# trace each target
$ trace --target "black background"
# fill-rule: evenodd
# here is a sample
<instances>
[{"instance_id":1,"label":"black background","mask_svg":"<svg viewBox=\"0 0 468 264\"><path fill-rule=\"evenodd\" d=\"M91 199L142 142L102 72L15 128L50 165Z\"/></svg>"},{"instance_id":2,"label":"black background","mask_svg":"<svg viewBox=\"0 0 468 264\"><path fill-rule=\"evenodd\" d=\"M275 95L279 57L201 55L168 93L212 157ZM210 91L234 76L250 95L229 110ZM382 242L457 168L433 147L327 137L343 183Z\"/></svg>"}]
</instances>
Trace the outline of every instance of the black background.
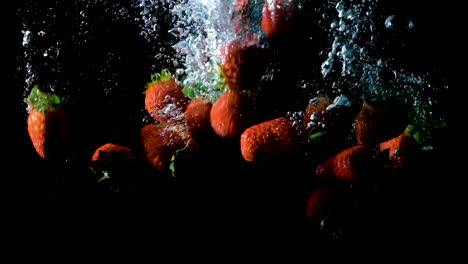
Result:
<instances>
[{"instance_id":1,"label":"black background","mask_svg":"<svg viewBox=\"0 0 468 264\"><path fill-rule=\"evenodd\" d=\"M302 173L292 169L274 170L257 170L250 167L226 168L239 163L237 153L221 152L209 168L190 167L193 178L183 179L177 187L163 175L151 180L150 191L116 195L98 190L88 183L86 162L96 147L109 141L120 142L138 150L138 134L144 117L142 89L156 64L151 55L155 51L138 35L141 30L136 22L125 19L116 19L108 12L114 8L110 3L96 2L88 14L92 32L86 45L78 45L71 32L76 29L80 7L86 3L79 1L24 1L7 7L7 22L3 37L7 81L4 85L4 113L13 119L10 123L2 125L7 155L3 188L8 196L3 200L18 211L24 213L31 209L29 225L32 229L40 230L46 226L51 230L87 228L88 233L119 237L126 235L144 234L150 237L161 232L182 233L192 238L189 243L203 237L210 241L242 241L248 246L259 244L278 245L303 241L316 242L315 234L302 222L300 206L304 193L295 193L302 181L294 176ZM28 138L26 127L26 106L22 101L25 95L24 56L21 31L26 26L37 32L45 26L52 35L35 45L46 47L49 41L60 39L63 46L56 66L62 69L59 75L51 74L40 60L34 68L39 72L39 83L55 80L74 96L75 123L74 142L70 143L69 162L43 162L36 154ZM431 238L438 230L433 211L440 206L434 186L438 178L445 176L446 161L436 158L437 165L423 170L407 181L389 187L382 199L363 207L344 242L365 241L362 243L398 241L401 245L394 250ZM403 48L398 41L389 42L386 53L416 72L429 72L438 79L448 79L448 41L448 17L439 4L419 1L382 1L382 13L408 15L414 18L417 27L414 34L400 36L406 44ZM111 92L105 92L103 88L109 78L116 81ZM236 142L224 143L227 150L236 149ZM121 0L113 2L127 7L133 2ZM161 33L163 39L168 38L167 50L172 40L167 34ZM446 108L445 100L439 107ZM170 26L163 25L162 32ZM278 239L286 235L289 239ZM14 205L21 200L21 206Z\"/></svg>"}]
</instances>

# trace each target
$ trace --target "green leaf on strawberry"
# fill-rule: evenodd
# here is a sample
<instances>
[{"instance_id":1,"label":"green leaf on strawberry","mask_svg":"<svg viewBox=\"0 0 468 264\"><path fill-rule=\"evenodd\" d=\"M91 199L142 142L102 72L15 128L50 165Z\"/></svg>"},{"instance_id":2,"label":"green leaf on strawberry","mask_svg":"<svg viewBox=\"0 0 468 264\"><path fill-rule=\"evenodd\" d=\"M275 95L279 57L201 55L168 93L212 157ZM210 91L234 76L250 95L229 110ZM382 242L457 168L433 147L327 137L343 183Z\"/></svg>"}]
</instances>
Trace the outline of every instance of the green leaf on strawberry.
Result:
<instances>
[{"instance_id":1,"label":"green leaf on strawberry","mask_svg":"<svg viewBox=\"0 0 468 264\"><path fill-rule=\"evenodd\" d=\"M29 106L37 111L44 113L50 110L60 107L68 103L68 97L62 96L44 92L40 90L39 85L35 85L31 91L28 97L23 101L29 105Z\"/></svg>"},{"instance_id":2,"label":"green leaf on strawberry","mask_svg":"<svg viewBox=\"0 0 468 264\"><path fill-rule=\"evenodd\" d=\"M166 82L171 80L173 77L170 71L166 69L162 69L161 72L162 73L156 73L151 75L151 82L149 83L145 86L146 88L147 89L154 85L154 84L158 84Z\"/></svg>"}]
</instances>

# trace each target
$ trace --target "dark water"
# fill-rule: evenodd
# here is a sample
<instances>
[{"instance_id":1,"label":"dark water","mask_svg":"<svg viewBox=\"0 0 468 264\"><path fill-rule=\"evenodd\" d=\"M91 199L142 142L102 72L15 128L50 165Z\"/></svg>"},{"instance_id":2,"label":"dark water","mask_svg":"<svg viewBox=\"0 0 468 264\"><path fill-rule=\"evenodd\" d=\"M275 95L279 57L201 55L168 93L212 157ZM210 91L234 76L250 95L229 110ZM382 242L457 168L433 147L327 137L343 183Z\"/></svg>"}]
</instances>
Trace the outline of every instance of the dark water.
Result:
<instances>
[{"instance_id":1,"label":"dark water","mask_svg":"<svg viewBox=\"0 0 468 264\"><path fill-rule=\"evenodd\" d=\"M146 118L142 108L144 86L152 72L162 67L174 68L169 58L174 52L171 46L177 42L167 31L173 27L167 6L153 11L161 20L155 33L158 50L141 35L141 10L135 7L135 1L24 1L7 8L7 24L4 34L7 82L4 86L6 105L4 112L13 117L13 121L2 126L7 133L6 141L15 143L7 149L7 162L12 171L4 171L5 184L3 188L9 190L6 202L25 200L27 205L45 199L59 211L67 211L74 216L92 215L96 218L116 221L121 230L156 233L165 228L196 236L214 233L211 240L242 239L249 245L259 241L283 244L279 237L286 235L293 241L304 240L307 246L322 239L330 243L399 241L405 245L424 240L433 230L432 213L437 203L434 184L445 171L444 149L430 160L433 165L411 174L404 182L391 182L370 201L365 201L346 217L345 233L337 242L328 236L323 238L305 224L302 214L302 203L310 188L301 186L309 180L302 178L303 169L263 170L255 169L239 160L238 142L224 142L215 155L197 157L186 165L184 176L175 185L168 175L155 173L144 167L134 175L149 187L143 190L117 194L97 188L88 175L87 163L96 146L112 141L138 149L139 130ZM430 82L448 86L448 59L454 51L448 48L448 14L437 4L424 1L379 1L377 10L383 18L392 15L411 18L415 25L411 32L384 30L385 24L381 24L379 44L382 48L380 56L394 59L392 63L418 74L428 74ZM29 91L28 78L37 83L48 85L48 89L72 95L75 125L74 136L77 140L70 143L66 162L43 162L36 154L28 138L26 127L26 107L22 100ZM436 108L447 114L447 92L442 92ZM29 47L24 47L22 30L29 29L34 35ZM155 59L155 55L161 48L168 57ZM324 34L323 42L318 44L325 50L330 44ZM86 219L82 223L93 224L93 220ZM317 57L317 68L323 60ZM207 168L206 159L213 159ZM130 217L131 221L116 220ZM249 242L246 236L255 238ZM29 76L28 69L35 75Z\"/></svg>"}]
</instances>

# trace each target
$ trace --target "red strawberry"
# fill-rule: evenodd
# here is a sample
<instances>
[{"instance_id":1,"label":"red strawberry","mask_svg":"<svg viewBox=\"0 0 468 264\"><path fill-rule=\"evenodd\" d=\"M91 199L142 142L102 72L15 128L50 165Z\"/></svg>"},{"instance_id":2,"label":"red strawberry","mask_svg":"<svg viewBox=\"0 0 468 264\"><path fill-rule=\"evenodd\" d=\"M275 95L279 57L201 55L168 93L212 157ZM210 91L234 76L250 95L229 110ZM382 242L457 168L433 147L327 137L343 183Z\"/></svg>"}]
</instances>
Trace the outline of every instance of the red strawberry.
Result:
<instances>
[{"instance_id":1,"label":"red strawberry","mask_svg":"<svg viewBox=\"0 0 468 264\"><path fill-rule=\"evenodd\" d=\"M272 0L265 0L262 15L261 27L265 34L268 39L278 38L284 36L292 31L297 27L298 19L298 10L296 1Z\"/></svg>"},{"instance_id":2,"label":"red strawberry","mask_svg":"<svg viewBox=\"0 0 468 264\"><path fill-rule=\"evenodd\" d=\"M193 99L188 105L184 117L187 124L188 132L192 139L196 142L206 142L213 134L213 132L210 121L210 113L212 105L209 101L201 99Z\"/></svg>"},{"instance_id":3,"label":"red strawberry","mask_svg":"<svg viewBox=\"0 0 468 264\"><path fill-rule=\"evenodd\" d=\"M168 167L171 161L172 156L177 150L182 149L185 145L184 141L178 133L172 130L155 125L151 124L152 125L147 125L141 129L141 137L144 153L146 158L153 167L159 170L162 170Z\"/></svg>"},{"instance_id":4,"label":"red strawberry","mask_svg":"<svg viewBox=\"0 0 468 264\"><path fill-rule=\"evenodd\" d=\"M359 145L374 145L392 138L396 136L402 132L407 124L407 116L398 105L382 101L364 100L361 110L356 118L356 134Z\"/></svg>"},{"instance_id":5,"label":"red strawberry","mask_svg":"<svg viewBox=\"0 0 468 264\"><path fill-rule=\"evenodd\" d=\"M330 101L327 97L319 96L314 98L313 98L308 105L305 111L304 120L304 125L306 129L312 124L310 124L311 120L314 123L318 121L323 121L324 111L325 113L326 107L330 105Z\"/></svg>"},{"instance_id":6,"label":"red strawberry","mask_svg":"<svg viewBox=\"0 0 468 264\"><path fill-rule=\"evenodd\" d=\"M267 51L259 46L259 38L249 34L245 39L239 40L234 40L227 45L221 48L221 68L229 88L232 92L254 91L259 83L261 77L266 70L267 62Z\"/></svg>"},{"instance_id":7,"label":"red strawberry","mask_svg":"<svg viewBox=\"0 0 468 264\"><path fill-rule=\"evenodd\" d=\"M414 166L415 162L420 150L419 144L413 137L406 134L401 134L401 135L388 141L384 142L380 144L380 151L389 150L389 159L395 162L395 167L402 168L408 168Z\"/></svg>"},{"instance_id":8,"label":"red strawberry","mask_svg":"<svg viewBox=\"0 0 468 264\"><path fill-rule=\"evenodd\" d=\"M245 99L239 95L235 93L226 93L219 98L215 103L211 109L210 113L210 117L211 125L216 134L221 137L225 138L230 137L234 137L239 136L243 132L247 125L246 118L247 112L246 107L244 102L241 100Z\"/></svg>"},{"instance_id":9,"label":"red strawberry","mask_svg":"<svg viewBox=\"0 0 468 264\"><path fill-rule=\"evenodd\" d=\"M109 143L97 148L92 157L93 164L90 167L93 173L98 176L98 182L102 182L107 179L111 179L112 178L114 182L118 182L124 178L122 174L123 174L129 171L125 169L127 169L133 165L135 161L133 156L129 148L117 144Z\"/></svg>"},{"instance_id":10,"label":"red strawberry","mask_svg":"<svg viewBox=\"0 0 468 264\"><path fill-rule=\"evenodd\" d=\"M372 158L372 151L365 146L355 146L342 151L334 156L330 158L324 163L318 166L316 170L316 174L321 177L328 178L333 178L343 180L356 180L366 175L370 172L375 168L375 162Z\"/></svg>"},{"instance_id":11,"label":"red strawberry","mask_svg":"<svg viewBox=\"0 0 468 264\"><path fill-rule=\"evenodd\" d=\"M234 3L233 13L231 19L231 25L232 23L234 33L238 34L239 35L244 32L244 33L248 32L249 28L250 20L250 15L252 6L249 4L249 0L237 0L235 4Z\"/></svg>"},{"instance_id":12,"label":"red strawberry","mask_svg":"<svg viewBox=\"0 0 468 264\"><path fill-rule=\"evenodd\" d=\"M125 161L129 163L133 162L134 158L129 148L126 147L121 145L110 143L106 143L108 144L103 145L97 149L94 153L92 157L92 161L100 161L104 158L103 157L107 156L112 152L116 153L117 154L122 157L122 161Z\"/></svg>"},{"instance_id":13,"label":"red strawberry","mask_svg":"<svg viewBox=\"0 0 468 264\"><path fill-rule=\"evenodd\" d=\"M326 214L327 208L333 200L333 190L329 187L324 186L320 186L313 191L309 198L307 202L306 209L306 215L307 219L311 224L316 225L320 224L324 218Z\"/></svg>"},{"instance_id":14,"label":"red strawberry","mask_svg":"<svg viewBox=\"0 0 468 264\"><path fill-rule=\"evenodd\" d=\"M281 166L294 152L297 146L298 140L298 133L291 123L291 121L286 118L283 117L265 122L251 127L245 130L241 137L241 151L244 159L255 164L268 167L275 166Z\"/></svg>"},{"instance_id":15,"label":"red strawberry","mask_svg":"<svg viewBox=\"0 0 468 264\"><path fill-rule=\"evenodd\" d=\"M29 115L27 120L28 128L28 132L36 152L40 155L40 157L46 160L58 158L61 153L65 139L69 129L70 124L68 112L64 107L67 99L56 95L47 93L40 91L37 84L32 90L29 96L25 101L28 105L30 109Z\"/></svg>"},{"instance_id":16,"label":"red strawberry","mask_svg":"<svg viewBox=\"0 0 468 264\"><path fill-rule=\"evenodd\" d=\"M162 70L161 74L156 74L152 76L152 82L148 83L145 98L145 108L152 117L154 119L163 124L174 124L180 122L183 118L183 113L187 104L187 99L183 93L182 88L175 80L167 70Z\"/></svg>"}]
</instances>

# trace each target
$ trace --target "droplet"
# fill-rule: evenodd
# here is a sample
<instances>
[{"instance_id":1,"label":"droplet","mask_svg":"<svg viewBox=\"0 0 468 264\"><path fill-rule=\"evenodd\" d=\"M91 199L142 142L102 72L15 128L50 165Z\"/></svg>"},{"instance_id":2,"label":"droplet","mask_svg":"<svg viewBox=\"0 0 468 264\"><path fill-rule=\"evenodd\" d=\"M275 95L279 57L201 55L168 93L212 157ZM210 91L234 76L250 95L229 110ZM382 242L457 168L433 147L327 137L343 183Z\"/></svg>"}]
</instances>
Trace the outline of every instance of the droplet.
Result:
<instances>
[{"instance_id":1,"label":"droplet","mask_svg":"<svg viewBox=\"0 0 468 264\"><path fill-rule=\"evenodd\" d=\"M56 47L51 47L47 49L43 54L44 57L48 57L52 59L54 59L58 57L59 55L59 49Z\"/></svg>"},{"instance_id":2,"label":"droplet","mask_svg":"<svg viewBox=\"0 0 468 264\"><path fill-rule=\"evenodd\" d=\"M392 16L387 17L385 21L385 27L389 29L393 29L394 27L394 21L395 15L390 15Z\"/></svg>"},{"instance_id":3,"label":"droplet","mask_svg":"<svg viewBox=\"0 0 468 264\"><path fill-rule=\"evenodd\" d=\"M407 16L401 16L391 15L386 18L386 19L384 23L386 28L394 30L411 30L415 26L411 18Z\"/></svg>"},{"instance_id":4,"label":"droplet","mask_svg":"<svg viewBox=\"0 0 468 264\"><path fill-rule=\"evenodd\" d=\"M27 30L22 30L23 38L22 45L25 47L27 47L29 44L31 40L31 31Z\"/></svg>"}]
</instances>

